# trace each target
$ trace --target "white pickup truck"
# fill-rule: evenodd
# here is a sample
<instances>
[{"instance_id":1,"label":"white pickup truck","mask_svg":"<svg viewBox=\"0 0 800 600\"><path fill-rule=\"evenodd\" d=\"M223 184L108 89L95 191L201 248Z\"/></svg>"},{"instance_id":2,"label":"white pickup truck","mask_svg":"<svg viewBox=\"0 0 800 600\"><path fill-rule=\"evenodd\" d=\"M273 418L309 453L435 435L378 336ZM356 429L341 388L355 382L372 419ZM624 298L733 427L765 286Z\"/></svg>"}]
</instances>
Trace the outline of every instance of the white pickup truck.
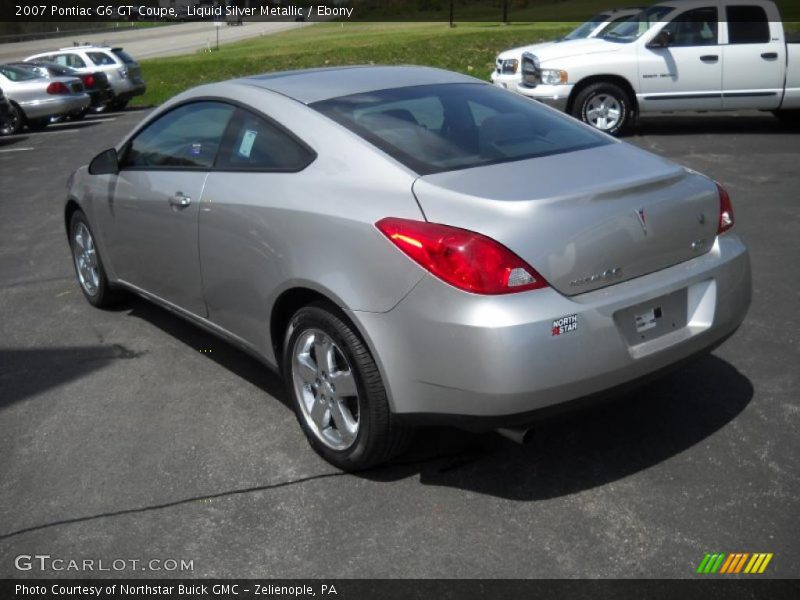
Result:
<instances>
[{"instance_id":1,"label":"white pickup truck","mask_svg":"<svg viewBox=\"0 0 800 600\"><path fill-rule=\"evenodd\" d=\"M522 78L515 91L560 109L609 134L619 134L641 114L660 111L708 111L753 109L773 112L779 117L795 120L800 113L800 44L797 40L787 41L778 9L772 0L666 0L644 10L632 19L612 26L597 38L552 44L534 53L524 53L520 67Z\"/></svg>"}]
</instances>

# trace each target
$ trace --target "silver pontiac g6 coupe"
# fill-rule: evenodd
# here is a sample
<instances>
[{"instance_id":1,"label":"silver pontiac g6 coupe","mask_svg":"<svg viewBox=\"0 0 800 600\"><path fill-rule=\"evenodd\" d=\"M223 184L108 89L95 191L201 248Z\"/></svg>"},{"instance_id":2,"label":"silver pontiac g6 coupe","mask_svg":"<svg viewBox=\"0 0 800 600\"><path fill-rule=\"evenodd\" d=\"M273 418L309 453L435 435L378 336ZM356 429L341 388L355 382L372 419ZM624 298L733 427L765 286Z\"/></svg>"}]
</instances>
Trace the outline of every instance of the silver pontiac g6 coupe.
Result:
<instances>
[{"instance_id":1,"label":"silver pontiac g6 coupe","mask_svg":"<svg viewBox=\"0 0 800 600\"><path fill-rule=\"evenodd\" d=\"M103 308L124 288L152 300L250 352L282 375L300 425L314 450L342 469L360 469L386 460L406 447L413 424L440 423L519 434L543 408L599 394L646 377L719 344L740 326L751 300L748 250L733 230L734 216L728 193L709 178L609 137L547 107L464 75L421 67L353 67L268 74L197 87L172 99L148 116L117 147L105 151L71 177L64 216L77 277L88 302Z\"/></svg>"}]
</instances>

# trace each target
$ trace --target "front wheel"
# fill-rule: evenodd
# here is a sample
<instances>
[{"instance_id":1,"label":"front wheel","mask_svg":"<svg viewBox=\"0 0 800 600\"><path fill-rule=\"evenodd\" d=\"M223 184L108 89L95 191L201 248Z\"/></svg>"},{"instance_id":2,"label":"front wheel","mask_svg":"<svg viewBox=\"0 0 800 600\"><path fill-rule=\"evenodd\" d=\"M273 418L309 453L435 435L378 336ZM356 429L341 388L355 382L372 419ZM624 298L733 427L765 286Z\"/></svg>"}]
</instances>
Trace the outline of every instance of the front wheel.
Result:
<instances>
[{"instance_id":1,"label":"front wheel","mask_svg":"<svg viewBox=\"0 0 800 600\"><path fill-rule=\"evenodd\" d=\"M630 124L634 113L631 98L621 87L612 83L599 82L588 86L579 93L575 99L572 112L573 116L601 131L614 136L621 135Z\"/></svg>"},{"instance_id":2,"label":"front wheel","mask_svg":"<svg viewBox=\"0 0 800 600\"><path fill-rule=\"evenodd\" d=\"M77 209L70 218L69 240L73 258L73 263L81 290L89 303L98 308L106 308L113 305L117 299L117 292L110 287L94 237L84 213Z\"/></svg>"},{"instance_id":3,"label":"front wheel","mask_svg":"<svg viewBox=\"0 0 800 600\"><path fill-rule=\"evenodd\" d=\"M283 350L283 370L288 395L291 399L298 420L310 444L319 455L338 468L349 471L363 469L385 461L402 451L410 439L410 431L398 423L391 412L382 379L371 353L354 330L334 308L326 304L314 304L301 309L293 316L286 333Z\"/></svg>"}]
</instances>

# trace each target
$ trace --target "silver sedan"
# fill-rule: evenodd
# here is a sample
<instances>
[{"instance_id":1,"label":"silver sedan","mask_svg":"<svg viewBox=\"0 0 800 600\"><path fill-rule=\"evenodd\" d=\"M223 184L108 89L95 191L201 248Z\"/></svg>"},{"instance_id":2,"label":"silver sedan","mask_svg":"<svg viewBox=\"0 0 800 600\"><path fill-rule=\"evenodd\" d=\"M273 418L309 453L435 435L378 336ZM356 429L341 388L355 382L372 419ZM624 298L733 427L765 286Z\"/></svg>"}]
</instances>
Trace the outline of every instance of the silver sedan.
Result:
<instances>
[{"instance_id":1,"label":"silver sedan","mask_svg":"<svg viewBox=\"0 0 800 600\"><path fill-rule=\"evenodd\" d=\"M0 135L8 135L18 133L25 125L34 130L42 129L48 125L52 117L64 116L84 110L90 105L90 97L85 91L83 83L80 79L71 77L59 77L45 78L28 69L9 65L0 65L0 86L10 102L10 115L0 127Z\"/></svg>"},{"instance_id":2,"label":"silver sedan","mask_svg":"<svg viewBox=\"0 0 800 600\"><path fill-rule=\"evenodd\" d=\"M606 392L645 378L722 342L740 326L750 303L749 253L734 230L734 214L727 191L709 178L598 132L554 110L472 78L441 70L413 67L355 67L270 74L197 87L159 107L114 148L105 151L71 177L64 218L80 287L91 305L106 306L124 289L142 295L254 354L283 377L300 424L314 450L342 469L359 469L386 460L404 449L414 424L448 423L521 437L527 425L546 408Z\"/></svg>"}]
</instances>

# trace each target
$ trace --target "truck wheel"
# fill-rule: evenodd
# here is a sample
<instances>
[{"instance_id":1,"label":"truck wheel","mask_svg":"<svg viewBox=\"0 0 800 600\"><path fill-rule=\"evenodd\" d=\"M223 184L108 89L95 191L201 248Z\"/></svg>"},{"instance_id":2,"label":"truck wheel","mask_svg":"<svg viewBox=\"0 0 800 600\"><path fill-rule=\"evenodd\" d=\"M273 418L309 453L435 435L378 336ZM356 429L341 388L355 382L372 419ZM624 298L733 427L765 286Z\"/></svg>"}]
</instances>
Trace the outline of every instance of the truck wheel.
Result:
<instances>
[{"instance_id":1,"label":"truck wheel","mask_svg":"<svg viewBox=\"0 0 800 600\"><path fill-rule=\"evenodd\" d=\"M327 304L315 303L297 311L289 323L283 347L282 368L287 392L299 422L312 448L328 462L346 471L360 470L386 461L402 451L410 440L410 430L397 422L390 409L384 385L376 364L368 348L335 308Z\"/></svg>"},{"instance_id":2,"label":"truck wheel","mask_svg":"<svg viewBox=\"0 0 800 600\"><path fill-rule=\"evenodd\" d=\"M613 83L599 82L588 86L578 94L573 104L572 115L604 133L616 136L620 135L629 126L633 116L633 107L631 99L625 90Z\"/></svg>"},{"instance_id":3,"label":"truck wheel","mask_svg":"<svg viewBox=\"0 0 800 600\"><path fill-rule=\"evenodd\" d=\"M13 102L10 106L10 112L0 125L0 135L13 135L19 133L23 126L24 121L21 110Z\"/></svg>"}]
</instances>

